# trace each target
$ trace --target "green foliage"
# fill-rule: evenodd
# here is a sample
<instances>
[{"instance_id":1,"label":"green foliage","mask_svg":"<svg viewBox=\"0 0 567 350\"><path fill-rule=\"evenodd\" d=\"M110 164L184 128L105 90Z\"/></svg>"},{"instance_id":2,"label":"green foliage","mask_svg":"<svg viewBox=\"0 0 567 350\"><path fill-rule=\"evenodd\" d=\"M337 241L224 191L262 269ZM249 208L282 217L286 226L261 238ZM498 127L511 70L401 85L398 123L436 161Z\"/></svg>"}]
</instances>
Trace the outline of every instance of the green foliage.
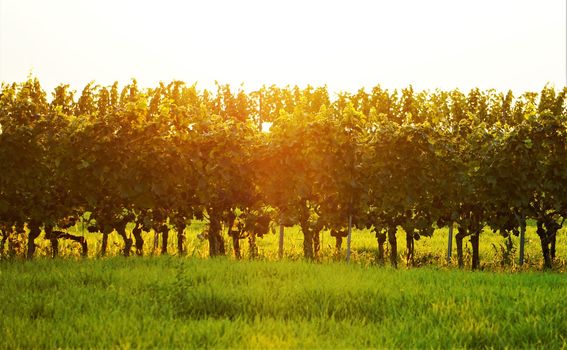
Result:
<instances>
[{"instance_id":1,"label":"green foliage","mask_svg":"<svg viewBox=\"0 0 567 350\"><path fill-rule=\"evenodd\" d=\"M135 223L137 251L144 251L139 231L155 231L154 248L160 235L166 253L169 230L179 231L178 250L183 251L184 230L193 219L208 219L206 233L211 255L225 255L224 228L237 246L240 239L248 238L251 245L268 230L265 218L289 227L299 224L304 236L304 255L309 258L318 258L322 230L344 232L351 216L355 227L372 229L383 246L386 234L392 248L392 264L396 264L396 232L400 226L406 233L408 260L413 260L413 241L433 234L434 228L454 223L458 229L458 247L463 237L472 236L473 268L479 267L477 240L486 224L503 235L516 234L528 218L538 221L545 267L551 267L555 252L556 237L567 215L567 146L567 88L557 91L548 85L539 93L527 93L515 98L511 91L415 91L411 86L400 91L387 91L377 86L367 93L363 88L354 94L341 93L333 100L325 87L264 87L250 94L217 83L216 92L202 91L178 81L148 89L139 88L135 80L120 89L116 83L106 88L89 82L79 95L64 85L56 87L49 102L37 79L32 78L22 83L2 84L0 99L0 167L0 222L3 238L27 229L28 257L34 256L35 241L41 230L62 232L70 218L87 220L90 231L102 233L101 256L106 252L108 235L115 231L123 238L123 254L128 255L134 243L125 230L129 223ZM59 234L48 236L55 248L58 238L80 239ZM263 120L274 123L269 133L260 131ZM335 235L339 247L342 235Z\"/></svg>"}]
</instances>

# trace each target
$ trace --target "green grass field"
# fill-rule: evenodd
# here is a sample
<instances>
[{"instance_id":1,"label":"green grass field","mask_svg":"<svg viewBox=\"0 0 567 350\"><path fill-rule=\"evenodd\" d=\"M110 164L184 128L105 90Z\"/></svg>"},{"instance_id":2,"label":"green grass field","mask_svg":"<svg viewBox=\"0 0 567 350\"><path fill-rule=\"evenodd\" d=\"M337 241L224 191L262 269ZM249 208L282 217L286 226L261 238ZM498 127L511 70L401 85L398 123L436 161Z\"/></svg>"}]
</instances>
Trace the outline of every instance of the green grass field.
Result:
<instances>
[{"instance_id":1,"label":"green grass field","mask_svg":"<svg viewBox=\"0 0 567 350\"><path fill-rule=\"evenodd\" d=\"M317 262L305 262L302 257L302 234L296 226L285 230L285 256L281 262L277 257L278 236L273 233L257 240L260 257L254 261L247 261L247 241L242 241L244 261L235 261L229 240L227 257L208 259L208 242L197 237L205 225L197 221L187 231L187 257L176 257L176 234L171 235L169 243L170 256L152 256L153 234L145 234L145 257L120 258L121 240L115 233L109 237L109 258L95 259L100 247L100 234L84 233L80 225L70 232L88 237L90 259L79 259L80 249L76 243L60 240L60 259L50 259L50 243L40 237L36 260L6 259L0 263L0 349L59 348L445 348L526 348L567 349L567 303L564 298L567 287L567 236L564 228L558 235L556 263L552 272L541 272L540 244L534 226L529 226L526 235L526 265L518 267L517 238L510 256L504 255L504 238L487 230L481 236L481 271L460 270L446 263L447 228L440 229L430 238L424 237L416 243L416 260L419 268L406 268L402 258L405 244L403 231L398 234L399 269L375 265L376 243L373 233L354 230L352 264L344 263L346 240L339 255L334 248L335 240L325 231L322 235L322 249ZM465 259L470 263L470 243L465 239Z\"/></svg>"},{"instance_id":2,"label":"green grass field","mask_svg":"<svg viewBox=\"0 0 567 350\"><path fill-rule=\"evenodd\" d=\"M567 347L567 280L562 273L525 271L521 273L473 272L442 268L399 269L332 262L323 264L300 261L233 261L227 258L208 259L169 257L152 258L58 259L54 260L41 258L32 262L6 261L0 264L0 349L62 348L357 348L527 348L560 349Z\"/></svg>"}]
</instances>

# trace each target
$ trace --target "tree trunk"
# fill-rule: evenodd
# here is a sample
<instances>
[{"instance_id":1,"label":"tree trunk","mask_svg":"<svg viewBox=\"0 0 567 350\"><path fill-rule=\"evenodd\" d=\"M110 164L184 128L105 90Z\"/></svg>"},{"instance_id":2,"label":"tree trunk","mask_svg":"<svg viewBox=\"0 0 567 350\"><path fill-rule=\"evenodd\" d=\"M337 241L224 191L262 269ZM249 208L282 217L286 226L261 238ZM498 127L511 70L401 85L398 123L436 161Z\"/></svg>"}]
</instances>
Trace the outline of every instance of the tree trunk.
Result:
<instances>
[{"instance_id":1,"label":"tree trunk","mask_svg":"<svg viewBox=\"0 0 567 350\"><path fill-rule=\"evenodd\" d=\"M81 256L84 258L88 257L88 244L86 238L87 237L81 236L79 242L81 245L82 251Z\"/></svg>"},{"instance_id":2,"label":"tree trunk","mask_svg":"<svg viewBox=\"0 0 567 350\"><path fill-rule=\"evenodd\" d=\"M176 228L177 232L177 245L178 255L182 256L185 255L185 250L183 245L185 240L185 235L184 233L186 226L185 222L183 222L178 224Z\"/></svg>"},{"instance_id":3,"label":"tree trunk","mask_svg":"<svg viewBox=\"0 0 567 350\"><path fill-rule=\"evenodd\" d=\"M524 261L525 241L526 223L524 218L520 222L520 232L519 253L519 265L523 267Z\"/></svg>"},{"instance_id":4,"label":"tree trunk","mask_svg":"<svg viewBox=\"0 0 567 350\"><path fill-rule=\"evenodd\" d=\"M340 235L336 235L338 236L335 236L336 243L335 244L337 254L340 254L342 246L343 237Z\"/></svg>"},{"instance_id":5,"label":"tree trunk","mask_svg":"<svg viewBox=\"0 0 567 350\"><path fill-rule=\"evenodd\" d=\"M479 240L480 232L475 232L471 237L470 239L472 248L472 270L476 270L480 267L479 250Z\"/></svg>"},{"instance_id":6,"label":"tree trunk","mask_svg":"<svg viewBox=\"0 0 567 350\"><path fill-rule=\"evenodd\" d=\"M137 221L136 224L132 232L135 242L136 253L139 257L143 255L143 247L144 241L141 234L142 230L141 226Z\"/></svg>"},{"instance_id":7,"label":"tree trunk","mask_svg":"<svg viewBox=\"0 0 567 350\"><path fill-rule=\"evenodd\" d=\"M300 225L304 236L303 247L304 253L304 257L310 260L313 260L314 256L313 245L313 235L310 229L309 228L307 223L303 223Z\"/></svg>"},{"instance_id":8,"label":"tree trunk","mask_svg":"<svg viewBox=\"0 0 567 350\"><path fill-rule=\"evenodd\" d=\"M542 235L540 238L544 260L544 268L547 269L551 269L552 267L552 263L550 251L549 247L549 243L547 241L547 237L546 237Z\"/></svg>"},{"instance_id":9,"label":"tree trunk","mask_svg":"<svg viewBox=\"0 0 567 350\"><path fill-rule=\"evenodd\" d=\"M221 234L221 223L220 216L216 215L212 210L210 216L210 222L208 235L209 245L209 253L211 257L225 254L224 243L223 238Z\"/></svg>"},{"instance_id":10,"label":"tree trunk","mask_svg":"<svg viewBox=\"0 0 567 350\"><path fill-rule=\"evenodd\" d=\"M105 257L106 256L108 241L108 237L109 233L105 232L103 232L103 236L101 246L101 250L100 255L101 257Z\"/></svg>"},{"instance_id":11,"label":"tree trunk","mask_svg":"<svg viewBox=\"0 0 567 350\"><path fill-rule=\"evenodd\" d=\"M56 237L55 239L50 239L49 241L51 244L51 256L54 260L59 254L59 242Z\"/></svg>"},{"instance_id":12,"label":"tree trunk","mask_svg":"<svg viewBox=\"0 0 567 350\"><path fill-rule=\"evenodd\" d=\"M552 262L555 258L556 254L556 244L557 232L562 226L561 224L557 224L555 221L551 221L549 226L547 230L548 236L548 240L550 244L550 258Z\"/></svg>"},{"instance_id":13,"label":"tree trunk","mask_svg":"<svg viewBox=\"0 0 567 350\"><path fill-rule=\"evenodd\" d=\"M58 256L59 251L58 246L58 239L54 238L56 239L50 239L51 246L52 250L52 258L57 258Z\"/></svg>"},{"instance_id":14,"label":"tree trunk","mask_svg":"<svg viewBox=\"0 0 567 350\"><path fill-rule=\"evenodd\" d=\"M320 237L320 231L316 231L318 232L313 232L312 236L313 242L313 254L314 258L317 258L319 254L321 246Z\"/></svg>"},{"instance_id":15,"label":"tree trunk","mask_svg":"<svg viewBox=\"0 0 567 350\"><path fill-rule=\"evenodd\" d=\"M40 226L39 222L31 221L28 227L29 231L28 236L28 242L27 259L31 260L35 251L36 247L35 243L35 239L39 236L41 232Z\"/></svg>"},{"instance_id":16,"label":"tree trunk","mask_svg":"<svg viewBox=\"0 0 567 350\"><path fill-rule=\"evenodd\" d=\"M414 264L414 235L413 230L409 230L409 232L406 232L406 265L409 266L413 266Z\"/></svg>"},{"instance_id":17,"label":"tree trunk","mask_svg":"<svg viewBox=\"0 0 567 350\"><path fill-rule=\"evenodd\" d=\"M157 251L159 247L159 234L160 228L154 228L154 233L153 246L152 255L158 254L157 253Z\"/></svg>"},{"instance_id":18,"label":"tree trunk","mask_svg":"<svg viewBox=\"0 0 567 350\"><path fill-rule=\"evenodd\" d=\"M390 262L392 266L397 268L397 243L396 232L397 228L395 227L393 228L389 228L388 231L388 239L390 246Z\"/></svg>"},{"instance_id":19,"label":"tree trunk","mask_svg":"<svg viewBox=\"0 0 567 350\"><path fill-rule=\"evenodd\" d=\"M0 255L2 255L4 254L5 244L8 238L8 232L4 231L2 233L2 238L0 242Z\"/></svg>"},{"instance_id":20,"label":"tree trunk","mask_svg":"<svg viewBox=\"0 0 567 350\"><path fill-rule=\"evenodd\" d=\"M238 231L231 231L230 234L231 238L232 238L234 254L235 254L235 258L239 260L243 257L241 255L240 242L240 235Z\"/></svg>"},{"instance_id":21,"label":"tree trunk","mask_svg":"<svg viewBox=\"0 0 567 350\"><path fill-rule=\"evenodd\" d=\"M378 253L377 260L380 265L384 264L385 255L384 244L386 240L386 233L382 232L378 232L380 233L376 233L376 235L378 246Z\"/></svg>"},{"instance_id":22,"label":"tree trunk","mask_svg":"<svg viewBox=\"0 0 567 350\"><path fill-rule=\"evenodd\" d=\"M552 262L550 248L550 244L548 234L548 230L544 229L543 222L539 221L537 223L537 233L540 238L540 239L544 261L544 269L551 269L552 267Z\"/></svg>"},{"instance_id":23,"label":"tree trunk","mask_svg":"<svg viewBox=\"0 0 567 350\"><path fill-rule=\"evenodd\" d=\"M218 248L221 256L222 255L226 255L226 251L224 237L222 236L222 232L220 229L218 232L217 241L219 242L218 244Z\"/></svg>"},{"instance_id":24,"label":"tree trunk","mask_svg":"<svg viewBox=\"0 0 567 350\"><path fill-rule=\"evenodd\" d=\"M127 237L125 229L125 225L120 225L120 226L116 228L117 233L121 236L124 242L124 247L122 252L125 257L127 257L130 255L132 244L132 239Z\"/></svg>"},{"instance_id":25,"label":"tree trunk","mask_svg":"<svg viewBox=\"0 0 567 350\"><path fill-rule=\"evenodd\" d=\"M258 257L258 248L256 242L256 234L252 232L251 232L248 237L250 256L251 259L254 259Z\"/></svg>"},{"instance_id":26,"label":"tree trunk","mask_svg":"<svg viewBox=\"0 0 567 350\"><path fill-rule=\"evenodd\" d=\"M162 241L161 254L163 255L167 255L168 253L168 245L169 227L165 224L161 226Z\"/></svg>"},{"instance_id":27,"label":"tree trunk","mask_svg":"<svg viewBox=\"0 0 567 350\"><path fill-rule=\"evenodd\" d=\"M466 229L459 227L458 232L455 236L455 240L457 252L458 262L458 267L463 269L464 265L463 254L463 239L466 235Z\"/></svg>"},{"instance_id":28,"label":"tree trunk","mask_svg":"<svg viewBox=\"0 0 567 350\"><path fill-rule=\"evenodd\" d=\"M239 260L243 257L241 256L240 241L240 231L238 230L233 230L234 224L236 220L236 216L231 212L229 215L227 226L228 226L228 236L231 237L233 246L233 250L235 255L235 258Z\"/></svg>"},{"instance_id":29,"label":"tree trunk","mask_svg":"<svg viewBox=\"0 0 567 350\"><path fill-rule=\"evenodd\" d=\"M278 255L279 259L281 259L283 258L284 250L284 225L282 224L280 224L279 241Z\"/></svg>"},{"instance_id":30,"label":"tree trunk","mask_svg":"<svg viewBox=\"0 0 567 350\"><path fill-rule=\"evenodd\" d=\"M44 229L45 233L45 238L49 240L51 245L52 251L52 258L56 258L57 257L59 252L58 245L58 238L56 234L54 234L52 225L45 225Z\"/></svg>"}]
</instances>

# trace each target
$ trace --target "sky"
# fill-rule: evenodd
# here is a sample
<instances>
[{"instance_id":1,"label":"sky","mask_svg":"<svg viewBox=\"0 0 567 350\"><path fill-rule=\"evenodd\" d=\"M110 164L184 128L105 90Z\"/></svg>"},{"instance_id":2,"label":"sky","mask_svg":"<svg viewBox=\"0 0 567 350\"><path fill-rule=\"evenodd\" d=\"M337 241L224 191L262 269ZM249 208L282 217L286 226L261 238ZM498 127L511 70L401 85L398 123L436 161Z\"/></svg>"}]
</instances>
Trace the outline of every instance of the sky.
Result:
<instances>
[{"instance_id":1,"label":"sky","mask_svg":"<svg viewBox=\"0 0 567 350\"><path fill-rule=\"evenodd\" d=\"M327 85L331 91L353 91L378 85L390 89L407 87L411 83L416 90L490 88L519 92L538 91L548 82L560 88L567 84L566 0L386 0L346 0L342 1L296 0L202 0L194 1L152 0L96 0L0 0L0 82L24 81L30 74L39 78L43 86L50 90L63 82L80 91L90 80L105 86L118 80L122 85L136 77L140 86L149 87L176 79L205 88L212 88L215 80L252 91L263 85Z\"/></svg>"}]
</instances>

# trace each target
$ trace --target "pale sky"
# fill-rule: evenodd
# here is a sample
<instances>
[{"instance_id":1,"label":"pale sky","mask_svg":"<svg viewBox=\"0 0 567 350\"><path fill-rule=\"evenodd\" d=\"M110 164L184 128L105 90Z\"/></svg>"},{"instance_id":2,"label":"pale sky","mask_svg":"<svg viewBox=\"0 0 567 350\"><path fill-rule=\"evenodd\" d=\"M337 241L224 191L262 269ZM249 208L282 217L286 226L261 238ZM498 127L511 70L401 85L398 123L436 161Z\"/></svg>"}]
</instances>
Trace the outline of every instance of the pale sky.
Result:
<instances>
[{"instance_id":1,"label":"pale sky","mask_svg":"<svg viewBox=\"0 0 567 350\"><path fill-rule=\"evenodd\" d=\"M203 88L210 88L215 80L237 86L243 83L246 90L253 90L262 85L328 85L331 91L354 90L379 84L385 88L400 88L413 84L415 89L490 88L520 92L528 90L539 91L548 81L558 87L566 86L566 0L397 0L380 1L347 0L339 1L299 0L225 0L174 1L170 0L137 1L103 0L92 1L70 0L0 0L0 82L23 81L32 72L48 90L61 83L68 83L78 90L91 80L107 86L116 80L123 84L135 77L143 87L155 86L159 81L183 80Z\"/></svg>"}]
</instances>

